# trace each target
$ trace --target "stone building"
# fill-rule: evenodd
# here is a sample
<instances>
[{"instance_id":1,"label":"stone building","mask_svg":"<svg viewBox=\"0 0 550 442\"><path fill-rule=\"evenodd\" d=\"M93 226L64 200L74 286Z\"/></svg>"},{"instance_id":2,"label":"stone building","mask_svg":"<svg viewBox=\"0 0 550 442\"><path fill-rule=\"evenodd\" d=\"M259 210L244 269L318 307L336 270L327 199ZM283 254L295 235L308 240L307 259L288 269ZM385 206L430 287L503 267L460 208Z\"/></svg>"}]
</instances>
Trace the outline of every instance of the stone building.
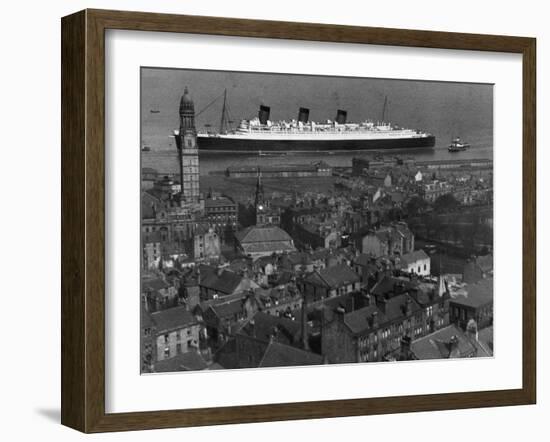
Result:
<instances>
[{"instance_id":1,"label":"stone building","mask_svg":"<svg viewBox=\"0 0 550 442\"><path fill-rule=\"evenodd\" d=\"M414 340L445 327L449 324L449 295L444 289L433 284L404 284L402 279L385 277L368 297L368 304L355 310L347 304L332 308L325 308L321 329L322 351L330 363L366 362L387 360L387 356L399 349L403 338Z\"/></svg>"},{"instance_id":2,"label":"stone building","mask_svg":"<svg viewBox=\"0 0 550 442\"><path fill-rule=\"evenodd\" d=\"M156 269L159 267L159 263L162 257L162 237L161 232L153 232L147 235L142 234L142 268L148 270Z\"/></svg>"},{"instance_id":3,"label":"stone building","mask_svg":"<svg viewBox=\"0 0 550 442\"><path fill-rule=\"evenodd\" d=\"M361 239L361 253L369 254L377 258L384 256L402 255L414 251L414 234L411 232L406 223L402 222L392 224L379 227L379 229L370 231Z\"/></svg>"},{"instance_id":4,"label":"stone building","mask_svg":"<svg viewBox=\"0 0 550 442\"><path fill-rule=\"evenodd\" d=\"M141 286L142 300L144 308L147 311L152 312L169 308L176 306L178 303L178 289L172 284L170 284L162 279L157 278L142 279Z\"/></svg>"},{"instance_id":5,"label":"stone building","mask_svg":"<svg viewBox=\"0 0 550 442\"><path fill-rule=\"evenodd\" d=\"M201 278L199 283L200 293L200 297L202 301L224 297L244 292L258 288L260 286L245 275L228 270L221 270L217 272L212 272L205 275L201 274Z\"/></svg>"},{"instance_id":6,"label":"stone building","mask_svg":"<svg viewBox=\"0 0 550 442\"><path fill-rule=\"evenodd\" d=\"M420 276L429 276L431 273L431 267L430 269L431 260L429 256L422 250L416 250L403 254L399 259L399 267L401 271L409 273L413 273Z\"/></svg>"},{"instance_id":7,"label":"stone building","mask_svg":"<svg viewBox=\"0 0 550 442\"><path fill-rule=\"evenodd\" d=\"M221 248L219 235L215 232L213 228L206 228L204 227L197 230L193 238L194 247L193 248L194 256L195 260L199 260L218 259L221 254Z\"/></svg>"},{"instance_id":8,"label":"stone building","mask_svg":"<svg viewBox=\"0 0 550 442\"><path fill-rule=\"evenodd\" d=\"M165 360L190 351L198 351L199 347L199 335L201 326L193 314L187 310L186 306L180 306L152 313L151 318L153 325L153 338L156 355L156 361Z\"/></svg>"},{"instance_id":9,"label":"stone building","mask_svg":"<svg viewBox=\"0 0 550 442\"><path fill-rule=\"evenodd\" d=\"M235 236L235 245L238 252L255 260L263 256L269 256L273 254L280 254L293 252L296 250L292 238L283 230L276 226L252 226L238 232Z\"/></svg>"},{"instance_id":10,"label":"stone building","mask_svg":"<svg viewBox=\"0 0 550 442\"><path fill-rule=\"evenodd\" d=\"M232 239L235 231L236 233L238 226L238 204L228 197L210 197L205 200L204 206L206 219L209 223L221 237L223 239L227 241Z\"/></svg>"},{"instance_id":11,"label":"stone building","mask_svg":"<svg viewBox=\"0 0 550 442\"><path fill-rule=\"evenodd\" d=\"M468 284L462 288L461 293L454 296L450 302L450 320L464 330L469 322L472 318L480 329L492 325L493 321L493 278L487 278L479 281L473 284Z\"/></svg>"},{"instance_id":12,"label":"stone building","mask_svg":"<svg viewBox=\"0 0 550 442\"><path fill-rule=\"evenodd\" d=\"M309 304L314 305L322 302L327 299L360 290L360 278L358 274L353 271L350 267L345 264L335 265L336 266L327 267L309 274L299 283L300 289L307 298Z\"/></svg>"}]
</instances>

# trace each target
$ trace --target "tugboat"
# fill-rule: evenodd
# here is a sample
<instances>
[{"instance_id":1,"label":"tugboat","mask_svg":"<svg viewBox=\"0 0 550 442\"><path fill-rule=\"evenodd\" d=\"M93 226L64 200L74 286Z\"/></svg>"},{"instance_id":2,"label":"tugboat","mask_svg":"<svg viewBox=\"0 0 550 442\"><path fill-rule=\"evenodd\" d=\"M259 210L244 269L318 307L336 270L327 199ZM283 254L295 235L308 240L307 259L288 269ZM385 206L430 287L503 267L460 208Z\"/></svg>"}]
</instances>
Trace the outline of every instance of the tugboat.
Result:
<instances>
[{"instance_id":1,"label":"tugboat","mask_svg":"<svg viewBox=\"0 0 550 442\"><path fill-rule=\"evenodd\" d=\"M461 137L457 137L453 139L451 143L448 147L448 151L451 152L456 152L463 151L469 148L471 144L463 142L460 138Z\"/></svg>"}]
</instances>

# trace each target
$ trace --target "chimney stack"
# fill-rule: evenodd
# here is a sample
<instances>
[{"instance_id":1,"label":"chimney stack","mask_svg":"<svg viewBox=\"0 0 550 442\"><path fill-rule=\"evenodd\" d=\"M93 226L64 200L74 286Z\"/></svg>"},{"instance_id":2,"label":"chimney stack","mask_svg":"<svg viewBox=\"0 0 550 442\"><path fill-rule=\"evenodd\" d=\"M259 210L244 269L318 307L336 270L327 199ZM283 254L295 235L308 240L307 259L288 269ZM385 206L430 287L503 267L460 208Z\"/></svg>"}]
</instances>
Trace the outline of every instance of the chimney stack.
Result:
<instances>
[{"instance_id":1,"label":"chimney stack","mask_svg":"<svg viewBox=\"0 0 550 442\"><path fill-rule=\"evenodd\" d=\"M404 336L401 338L400 345L400 360L408 360L412 358L410 358L411 348L411 338L408 336Z\"/></svg>"},{"instance_id":2,"label":"chimney stack","mask_svg":"<svg viewBox=\"0 0 550 442\"><path fill-rule=\"evenodd\" d=\"M412 300L409 298L411 297L407 297L405 306L405 310L406 316L411 316L412 314Z\"/></svg>"},{"instance_id":3,"label":"chimney stack","mask_svg":"<svg viewBox=\"0 0 550 442\"><path fill-rule=\"evenodd\" d=\"M453 335L450 340L448 344L449 348L449 358L455 358L460 357L459 342L459 338L455 335Z\"/></svg>"},{"instance_id":4,"label":"chimney stack","mask_svg":"<svg viewBox=\"0 0 550 442\"><path fill-rule=\"evenodd\" d=\"M384 296L377 298L377 300L376 304L379 309L380 310L381 310L383 314L386 314L387 300Z\"/></svg>"},{"instance_id":5,"label":"chimney stack","mask_svg":"<svg viewBox=\"0 0 550 442\"><path fill-rule=\"evenodd\" d=\"M262 125L266 125L270 115L270 107L262 105L260 105L260 109L258 115L259 120Z\"/></svg>"},{"instance_id":6,"label":"chimney stack","mask_svg":"<svg viewBox=\"0 0 550 442\"><path fill-rule=\"evenodd\" d=\"M307 123L309 118L309 109L307 108L300 107L299 110L298 118L298 122Z\"/></svg>"},{"instance_id":7,"label":"chimney stack","mask_svg":"<svg viewBox=\"0 0 550 442\"><path fill-rule=\"evenodd\" d=\"M345 311L344 307L340 306L335 309L336 318L337 317L340 321L344 321Z\"/></svg>"},{"instance_id":8,"label":"chimney stack","mask_svg":"<svg viewBox=\"0 0 550 442\"><path fill-rule=\"evenodd\" d=\"M372 328L375 329L377 329L379 325L378 318L378 313L377 311L373 311L371 315L372 324Z\"/></svg>"},{"instance_id":9,"label":"chimney stack","mask_svg":"<svg viewBox=\"0 0 550 442\"><path fill-rule=\"evenodd\" d=\"M345 124L347 120L347 112L348 111L339 109L338 108L337 113L335 120L337 124Z\"/></svg>"},{"instance_id":10,"label":"chimney stack","mask_svg":"<svg viewBox=\"0 0 550 442\"><path fill-rule=\"evenodd\" d=\"M472 340L477 342L478 340L478 328L477 323L473 318L468 321L466 328L466 333L468 337Z\"/></svg>"}]
</instances>

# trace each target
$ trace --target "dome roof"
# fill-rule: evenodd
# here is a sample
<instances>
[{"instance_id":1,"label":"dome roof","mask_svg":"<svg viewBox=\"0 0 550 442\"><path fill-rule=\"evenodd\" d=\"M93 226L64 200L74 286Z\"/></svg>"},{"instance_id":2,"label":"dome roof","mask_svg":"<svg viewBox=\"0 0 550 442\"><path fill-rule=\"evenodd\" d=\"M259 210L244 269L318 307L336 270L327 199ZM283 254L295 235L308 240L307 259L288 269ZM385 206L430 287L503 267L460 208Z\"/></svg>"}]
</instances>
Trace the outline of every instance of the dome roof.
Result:
<instances>
[{"instance_id":1,"label":"dome roof","mask_svg":"<svg viewBox=\"0 0 550 442\"><path fill-rule=\"evenodd\" d=\"M184 93L181 98L180 105L181 106L190 107L194 105L193 101L189 93L187 86L186 86L184 90Z\"/></svg>"}]
</instances>

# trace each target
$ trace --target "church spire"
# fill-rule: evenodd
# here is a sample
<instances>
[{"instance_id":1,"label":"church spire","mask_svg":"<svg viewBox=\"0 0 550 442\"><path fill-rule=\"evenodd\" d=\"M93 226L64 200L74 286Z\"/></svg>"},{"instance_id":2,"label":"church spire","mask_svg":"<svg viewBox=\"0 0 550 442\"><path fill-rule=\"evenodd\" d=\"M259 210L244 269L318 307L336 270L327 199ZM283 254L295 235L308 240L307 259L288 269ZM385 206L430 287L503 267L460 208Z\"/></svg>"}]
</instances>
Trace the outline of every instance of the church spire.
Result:
<instances>
[{"instance_id":1,"label":"church spire","mask_svg":"<svg viewBox=\"0 0 550 442\"><path fill-rule=\"evenodd\" d=\"M263 225L265 222L265 213L266 207L263 188L262 181L262 177L260 167L257 167L257 181L256 186L255 201L254 205L256 217L256 225Z\"/></svg>"},{"instance_id":2,"label":"church spire","mask_svg":"<svg viewBox=\"0 0 550 442\"><path fill-rule=\"evenodd\" d=\"M257 181L256 186L255 203L256 207L260 206L264 204L264 194L262 182L262 176L260 167L258 167L257 170Z\"/></svg>"}]
</instances>

